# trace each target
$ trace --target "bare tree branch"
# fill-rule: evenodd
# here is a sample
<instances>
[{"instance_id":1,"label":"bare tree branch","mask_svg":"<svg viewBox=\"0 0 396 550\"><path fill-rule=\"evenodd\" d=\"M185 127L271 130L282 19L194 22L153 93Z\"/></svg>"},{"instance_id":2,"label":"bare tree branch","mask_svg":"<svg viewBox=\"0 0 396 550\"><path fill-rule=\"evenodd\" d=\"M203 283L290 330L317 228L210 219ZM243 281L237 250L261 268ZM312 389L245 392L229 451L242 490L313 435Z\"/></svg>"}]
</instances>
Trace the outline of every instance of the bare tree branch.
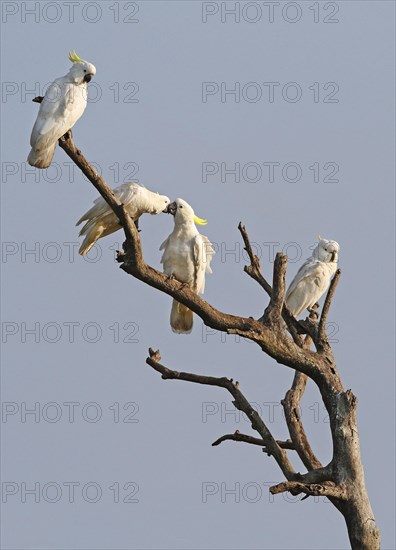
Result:
<instances>
[{"instance_id":1,"label":"bare tree branch","mask_svg":"<svg viewBox=\"0 0 396 550\"><path fill-rule=\"evenodd\" d=\"M307 382L307 376L299 372L295 372L295 374L291 389L286 393L285 398L281 401L284 411L286 421L291 439L296 450L301 460L308 471L314 470L322 467L322 465L315 455L312 449L302 423L300 409L300 402L305 390ZM309 320L315 322L318 317L317 309L319 304L314 304L309 315ZM308 334L304 341L304 348L308 349L312 343L312 339Z\"/></svg>"},{"instance_id":2,"label":"bare tree branch","mask_svg":"<svg viewBox=\"0 0 396 550\"><path fill-rule=\"evenodd\" d=\"M287 265L287 257L277 252L275 259L273 273L273 283L270 302L265 311L264 316L264 322L268 322L271 324L280 324L285 297L286 287L285 280Z\"/></svg>"},{"instance_id":3,"label":"bare tree branch","mask_svg":"<svg viewBox=\"0 0 396 550\"><path fill-rule=\"evenodd\" d=\"M266 280L262 274L259 260L257 256L253 252L247 232L245 227L240 221L238 228L244 241L245 249L248 254L251 263L247 266L244 266L244 271L248 274L255 280L259 283L270 297L272 293L272 287Z\"/></svg>"},{"instance_id":4,"label":"bare tree branch","mask_svg":"<svg viewBox=\"0 0 396 550\"><path fill-rule=\"evenodd\" d=\"M200 384L221 387L227 389L234 398L233 403L235 407L245 413L251 422L252 428L259 433L265 445L265 451L269 456L273 456L288 481L298 481L304 483L316 483L332 481L333 472L331 463L327 466L313 470L305 474L301 474L295 471L289 460L285 451L274 438L266 425L256 410L250 404L239 388L239 383L225 377L220 378L172 370L166 367L159 362L161 358L159 350L155 351L150 347L148 357L145 362L162 375L162 379L170 379L181 380Z\"/></svg>"},{"instance_id":5,"label":"bare tree branch","mask_svg":"<svg viewBox=\"0 0 396 550\"><path fill-rule=\"evenodd\" d=\"M263 439L257 438L249 435L243 434L237 430L232 434L227 434L222 436L212 443L212 446L218 446L223 442L229 440L240 442L243 442L263 447L266 453L266 445ZM291 440L283 441L277 440L276 443L283 449L294 450L294 446Z\"/></svg>"},{"instance_id":6,"label":"bare tree branch","mask_svg":"<svg viewBox=\"0 0 396 550\"><path fill-rule=\"evenodd\" d=\"M266 280L262 274L259 259L253 252L245 226L240 221L238 228L244 241L245 249L249 257L250 265L244 265L244 271L262 287L271 298L272 294L272 287ZM305 328L297 321L284 303L282 311L283 318L296 344L302 347L303 340L300 335L307 332ZM265 317L265 313L260 320L264 321Z\"/></svg>"},{"instance_id":7,"label":"bare tree branch","mask_svg":"<svg viewBox=\"0 0 396 550\"><path fill-rule=\"evenodd\" d=\"M333 297L334 297L335 290L341 275L341 271L342 270L338 269L335 274L330 284L329 290L328 290L323 307L321 316L318 327L317 340L317 345L318 351L322 351L330 348L328 340L326 333L326 324L327 318Z\"/></svg>"},{"instance_id":8,"label":"bare tree branch","mask_svg":"<svg viewBox=\"0 0 396 550\"><path fill-rule=\"evenodd\" d=\"M284 411L286 421L292 442L301 460L308 471L322 467L321 463L316 457L311 447L302 424L300 410L300 401L305 389L307 381L307 377L303 373L296 372L291 389L286 393L285 398L281 401Z\"/></svg>"},{"instance_id":9,"label":"bare tree branch","mask_svg":"<svg viewBox=\"0 0 396 550\"><path fill-rule=\"evenodd\" d=\"M239 383L224 377L221 378L171 370L160 363L161 357L159 352L149 348L149 356L145 361L155 370L161 373L163 379L173 379L182 380L207 385L221 387L227 389L234 399L233 403L235 407L245 413L251 422L252 428L258 432L263 440L268 454L273 456L287 479L294 479L296 476L296 472L290 462L284 450L279 446L266 425L256 410L252 407L239 388Z\"/></svg>"},{"instance_id":10,"label":"bare tree branch","mask_svg":"<svg viewBox=\"0 0 396 550\"><path fill-rule=\"evenodd\" d=\"M270 487L271 494L277 494L285 492L291 492L294 496L303 493L310 496L325 496L337 499L347 499L347 492L343 487L335 485L334 483L310 484L293 481L287 481L274 486Z\"/></svg>"}]
</instances>

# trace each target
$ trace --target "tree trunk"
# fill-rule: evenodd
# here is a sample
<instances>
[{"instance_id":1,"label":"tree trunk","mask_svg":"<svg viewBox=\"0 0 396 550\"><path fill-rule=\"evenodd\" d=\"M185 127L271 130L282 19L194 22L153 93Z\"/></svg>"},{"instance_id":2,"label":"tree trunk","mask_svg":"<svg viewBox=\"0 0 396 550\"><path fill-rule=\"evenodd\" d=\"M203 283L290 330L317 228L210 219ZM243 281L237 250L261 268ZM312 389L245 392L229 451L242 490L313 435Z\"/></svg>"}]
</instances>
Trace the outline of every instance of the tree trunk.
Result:
<instances>
[{"instance_id":1,"label":"tree trunk","mask_svg":"<svg viewBox=\"0 0 396 550\"><path fill-rule=\"evenodd\" d=\"M338 393L332 401L333 412L330 416L331 428L333 436L334 450L332 465L333 476L336 483L345 487L347 494L346 500L334 503L344 516L347 527L352 550L380 550L380 532L377 526L366 489L364 471L360 455L360 446L356 418L357 399L349 389L346 392Z\"/></svg>"},{"instance_id":2,"label":"tree trunk","mask_svg":"<svg viewBox=\"0 0 396 550\"><path fill-rule=\"evenodd\" d=\"M347 527L352 550L380 550L380 533L375 521L371 508L367 493L364 487L356 487L356 491L354 497L342 506L341 513L343 513ZM355 489L352 484L351 489Z\"/></svg>"}]
</instances>

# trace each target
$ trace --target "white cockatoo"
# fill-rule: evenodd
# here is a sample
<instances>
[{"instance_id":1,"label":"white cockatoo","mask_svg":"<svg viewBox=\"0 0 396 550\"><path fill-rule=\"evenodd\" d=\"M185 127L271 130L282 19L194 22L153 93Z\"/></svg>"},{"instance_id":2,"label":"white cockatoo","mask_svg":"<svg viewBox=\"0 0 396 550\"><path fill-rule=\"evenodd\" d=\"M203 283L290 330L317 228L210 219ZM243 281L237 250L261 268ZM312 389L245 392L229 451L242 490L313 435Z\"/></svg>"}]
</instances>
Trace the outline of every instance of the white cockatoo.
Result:
<instances>
[{"instance_id":1,"label":"white cockatoo","mask_svg":"<svg viewBox=\"0 0 396 550\"><path fill-rule=\"evenodd\" d=\"M76 224L77 226L84 221L86 221L78 236L86 236L79 250L80 255L84 255L89 251L99 238L103 237L115 232L121 228L118 218L110 207L101 196L94 201L94 206L81 217ZM114 193L127 209L129 214L136 224L142 214L146 213L154 215L164 211L165 212L171 200L166 196L153 192L136 183L130 182L119 186L113 190Z\"/></svg>"},{"instance_id":2,"label":"white cockatoo","mask_svg":"<svg viewBox=\"0 0 396 550\"><path fill-rule=\"evenodd\" d=\"M332 277L336 273L338 259L339 245L336 241L319 238L319 241L312 254L301 266L286 292L286 304L295 317L301 314L304 310L309 309L316 303L328 288Z\"/></svg>"},{"instance_id":3,"label":"white cockatoo","mask_svg":"<svg viewBox=\"0 0 396 550\"><path fill-rule=\"evenodd\" d=\"M27 159L29 164L41 169L49 167L52 161L58 139L71 129L82 115L87 105L87 84L96 73L96 69L94 65L82 59L73 51L68 55L73 64L66 76L58 78L49 86L41 103L35 124L31 133L30 144L32 148Z\"/></svg>"},{"instance_id":4,"label":"white cockatoo","mask_svg":"<svg viewBox=\"0 0 396 550\"><path fill-rule=\"evenodd\" d=\"M161 260L164 273L170 277L174 277L179 281L186 284L196 293L203 293L205 285L205 273L212 273L210 265L214 250L208 238L199 233L194 223L206 225L206 220L196 217L191 205L179 198L168 206L168 212L174 216L174 228L172 232L159 248L164 251ZM181 334L187 334L191 332L193 324L193 312L181 303L173 300L170 318L171 327L173 332Z\"/></svg>"}]
</instances>

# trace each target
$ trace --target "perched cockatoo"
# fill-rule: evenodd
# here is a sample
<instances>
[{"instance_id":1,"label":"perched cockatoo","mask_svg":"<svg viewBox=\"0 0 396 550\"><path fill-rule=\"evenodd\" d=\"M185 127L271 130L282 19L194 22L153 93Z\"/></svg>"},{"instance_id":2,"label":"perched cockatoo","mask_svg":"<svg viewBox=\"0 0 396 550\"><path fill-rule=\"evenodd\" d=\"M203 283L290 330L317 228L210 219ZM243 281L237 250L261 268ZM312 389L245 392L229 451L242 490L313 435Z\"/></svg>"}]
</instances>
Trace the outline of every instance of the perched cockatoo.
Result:
<instances>
[{"instance_id":1,"label":"perched cockatoo","mask_svg":"<svg viewBox=\"0 0 396 550\"><path fill-rule=\"evenodd\" d=\"M305 310L311 308L320 298L328 288L332 277L336 273L338 259L339 245L336 241L319 238L319 242L312 254L301 266L286 292L286 304L295 317L296 317Z\"/></svg>"},{"instance_id":2,"label":"perched cockatoo","mask_svg":"<svg viewBox=\"0 0 396 550\"><path fill-rule=\"evenodd\" d=\"M99 238L103 237L115 232L121 228L118 218L110 207L101 196L94 201L94 206L81 217L76 224L77 226L84 221L86 221L78 236L86 236L79 250L80 255L84 255L89 251ZM151 191L136 183L125 183L112 190L114 193L127 209L129 214L136 224L141 215L145 213L154 215L164 211L165 213L170 201L168 197Z\"/></svg>"},{"instance_id":3,"label":"perched cockatoo","mask_svg":"<svg viewBox=\"0 0 396 550\"><path fill-rule=\"evenodd\" d=\"M179 281L186 284L196 293L203 293L205 285L205 273L212 273L210 265L214 250L208 238L199 233L194 223L206 225L206 220L196 217L191 205L179 198L168 206L168 212L174 216L174 229L159 249L164 251L161 260L164 273L170 277L174 277ZM193 312L181 303L173 300L170 318L171 327L173 332L181 334L187 334L191 332L193 324Z\"/></svg>"},{"instance_id":4,"label":"perched cockatoo","mask_svg":"<svg viewBox=\"0 0 396 550\"><path fill-rule=\"evenodd\" d=\"M32 148L27 159L29 164L41 169L49 167L53 158L57 141L62 136L75 124L82 115L87 105L87 84L96 73L96 69L94 65L79 58L74 51L68 55L73 64L67 75L56 79L48 88L40 105L38 115L31 134L30 143Z\"/></svg>"}]
</instances>

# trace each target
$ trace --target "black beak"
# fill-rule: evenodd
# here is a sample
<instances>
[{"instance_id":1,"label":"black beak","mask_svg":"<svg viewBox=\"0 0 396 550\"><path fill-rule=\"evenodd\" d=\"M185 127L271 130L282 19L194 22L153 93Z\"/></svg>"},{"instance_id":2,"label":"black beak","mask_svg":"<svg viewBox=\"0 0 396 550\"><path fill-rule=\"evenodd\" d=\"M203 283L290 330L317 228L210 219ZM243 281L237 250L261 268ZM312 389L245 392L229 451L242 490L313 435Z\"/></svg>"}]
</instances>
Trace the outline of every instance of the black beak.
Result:
<instances>
[{"instance_id":1,"label":"black beak","mask_svg":"<svg viewBox=\"0 0 396 550\"><path fill-rule=\"evenodd\" d=\"M177 206L176 202L172 202L174 203L170 203L167 208L164 212L165 212L174 216L176 212L177 208Z\"/></svg>"},{"instance_id":2,"label":"black beak","mask_svg":"<svg viewBox=\"0 0 396 550\"><path fill-rule=\"evenodd\" d=\"M335 262L336 260L337 254L338 253L334 251L331 256L331 262Z\"/></svg>"},{"instance_id":3,"label":"black beak","mask_svg":"<svg viewBox=\"0 0 396 550\"><path fill-rule=\"evenodd\" d=\"M89 83L90 82L92 78L92 74L86 74L84 77L83 81L87 83Z\"/></svg>"}]
</instances>

